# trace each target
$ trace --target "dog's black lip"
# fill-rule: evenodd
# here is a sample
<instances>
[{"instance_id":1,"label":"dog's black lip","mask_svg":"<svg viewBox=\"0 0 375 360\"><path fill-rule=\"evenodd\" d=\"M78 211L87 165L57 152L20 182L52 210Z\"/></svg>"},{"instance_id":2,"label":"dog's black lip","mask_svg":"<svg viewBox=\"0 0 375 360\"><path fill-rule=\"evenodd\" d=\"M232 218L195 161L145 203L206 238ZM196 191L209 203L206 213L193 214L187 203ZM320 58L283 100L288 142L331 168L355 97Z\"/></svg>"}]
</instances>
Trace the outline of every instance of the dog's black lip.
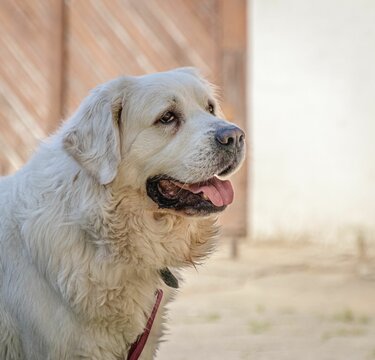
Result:
<instances>
[{"instance_id":1,"label":"dog's black lip","mask_svg":"<svg viewBox=\"0 0 375 360\"><path fill-rule=\"evenodd\" d=\"M235 166L235 164L231 164L228 166L217 175L221 176L224 176L230 173Z\"/></svg>"},{"instance_id":2,"label":"dog's black lip","mask_svg":"<svg viewBox=\"0 0 375 360\"><path fill-rule=\"evenodd\" d=\"M201 195L192 193L182 188L179 192L180 197L172 198L165 197L160 190L158 185L161 180L168 180L173 182L184 183L183 181L171 177L167 175L157 175L146 180L146 187L147 195L157 204L160 209L169 209L184 213L186 215L205 215L223 211L226 207L225 205L220 207L214 205L211 201L203 199Z\"/></svg>"}]
</instances>

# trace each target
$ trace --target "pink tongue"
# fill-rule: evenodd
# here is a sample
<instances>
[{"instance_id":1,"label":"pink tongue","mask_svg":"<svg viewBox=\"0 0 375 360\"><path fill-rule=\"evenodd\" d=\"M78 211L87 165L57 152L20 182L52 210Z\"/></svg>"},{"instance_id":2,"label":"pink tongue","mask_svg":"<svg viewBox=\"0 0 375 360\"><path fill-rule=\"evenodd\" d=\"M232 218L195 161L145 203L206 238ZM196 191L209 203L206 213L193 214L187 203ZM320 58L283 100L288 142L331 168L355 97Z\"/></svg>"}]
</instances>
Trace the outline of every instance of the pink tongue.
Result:
<instances>
[{"instance_id":1,"label":"pink tongue","mask_svg":"<svg viewBox=\"0 0 375 360\"><path fill-rule=\"evenodd\" d=\"M205 183L201 184L195 184L189 185L189 190L196 194L201 192L208 197L211 202L216 206L220 207L222 206L231 204L233 202L234 194L233 188L231 182L228 180L222 181L215 177L214 177Z\"/></svg>"}]
</instances>

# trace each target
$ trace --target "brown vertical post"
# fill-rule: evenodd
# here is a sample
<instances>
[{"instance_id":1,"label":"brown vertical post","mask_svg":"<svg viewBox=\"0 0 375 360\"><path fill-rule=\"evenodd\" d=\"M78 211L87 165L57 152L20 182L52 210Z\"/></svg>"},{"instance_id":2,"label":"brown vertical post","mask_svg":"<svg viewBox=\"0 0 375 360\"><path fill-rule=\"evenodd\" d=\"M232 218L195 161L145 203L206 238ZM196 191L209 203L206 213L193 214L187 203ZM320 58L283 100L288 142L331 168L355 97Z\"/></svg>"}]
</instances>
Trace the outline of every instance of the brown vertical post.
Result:
<instances>
[{"instance_id":1,"label":"brown vertical post","mask_svg":"<svg viewBox=\"0 0 375 360\"><path fill-rule=\"evenodd\" d=\"M246 105L246 85L247 81L246 76L246 54L247 36L246 0L218 0L219 24L219 53L220 63L219 68L220 84L222 89L223 109L229 121L233 121L240 126L246 131L247 126ZM224 226L224 235L232 237L243 237L247 235L247 194L248 188L247 165L246 162L241 170L234 176L233 181L235 189L235 201L227 211L221 216L221 222ZM249 136L247 136L247 145L249 148Z\"/></svg>"},{"instance_id":2,"label":"brown vertical post","mask_svg":"<svg viewBox=\"0 0 375 360\"><path fill-rule=\"evenodd\" d=\"M50 55L49 60L49 76L50 88L49 111L48 131L53 131L57 127L61 120L63 107L63 94L64 58L64 48L65 26L65 4L64 0L54 0L49 3L51 10L49 44L49 51Z\"/></svg>"}]
</instances>

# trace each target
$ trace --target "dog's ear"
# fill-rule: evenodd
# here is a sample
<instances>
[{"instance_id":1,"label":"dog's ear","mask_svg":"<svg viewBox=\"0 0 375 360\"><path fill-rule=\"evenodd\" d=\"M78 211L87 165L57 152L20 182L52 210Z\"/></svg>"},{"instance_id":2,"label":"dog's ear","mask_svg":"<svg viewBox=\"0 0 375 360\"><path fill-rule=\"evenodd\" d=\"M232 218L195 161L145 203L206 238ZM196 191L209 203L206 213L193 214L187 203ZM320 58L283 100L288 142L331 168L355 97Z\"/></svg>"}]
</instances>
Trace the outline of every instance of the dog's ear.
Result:
<instances>
[{"instance_id":1,"label":"dog's ear","mask_svg":"<svg viewBox=\"0 0 375 360\"><path fill-rule=\"evenodd\" d=\"M113 181L117 174L117 170L121 160L120 137L120 127L123 97L121 96L111 97L108 91L102 90L99 88L94 90L92 94L86 98L72 119L72 126L67 129L63 138L63 147L68 153L101 184L105 185Z\"/></svg>"}]
</instances>

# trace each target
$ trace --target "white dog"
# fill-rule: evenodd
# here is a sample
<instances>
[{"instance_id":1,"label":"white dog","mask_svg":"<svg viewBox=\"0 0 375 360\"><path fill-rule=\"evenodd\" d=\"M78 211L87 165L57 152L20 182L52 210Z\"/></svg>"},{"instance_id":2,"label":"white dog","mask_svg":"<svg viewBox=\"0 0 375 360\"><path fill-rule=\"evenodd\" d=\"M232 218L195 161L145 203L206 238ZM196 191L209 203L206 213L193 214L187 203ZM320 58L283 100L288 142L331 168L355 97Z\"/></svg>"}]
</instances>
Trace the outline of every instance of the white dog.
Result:
<instances>
[{"instance_id":1,"label":"white dog","mask_svg":"<svg viewBox=\"0 0 375 360\"><path fill-rule=\"evenodd\" d=\"M239 168L244 156L244 133L238 127L219 118L220 112L212 87L191 68L182 69L138 77L122 77L99 86L86 98L73 116L52 136L44 142L30 161L17 173L0 181L0 359L62 360L67 359L153 359L161 333L163 306L178 284L174 274L180 268L199 262L208 255L214 246L217 229L215 225L216 215L233 201L233 191L230 181L223 179ZM163 290L165 297L158 310ZM147 342L148 330L153 326ZM152 326L156 311L157 317Z\"/></svg>"}]
</instances>

